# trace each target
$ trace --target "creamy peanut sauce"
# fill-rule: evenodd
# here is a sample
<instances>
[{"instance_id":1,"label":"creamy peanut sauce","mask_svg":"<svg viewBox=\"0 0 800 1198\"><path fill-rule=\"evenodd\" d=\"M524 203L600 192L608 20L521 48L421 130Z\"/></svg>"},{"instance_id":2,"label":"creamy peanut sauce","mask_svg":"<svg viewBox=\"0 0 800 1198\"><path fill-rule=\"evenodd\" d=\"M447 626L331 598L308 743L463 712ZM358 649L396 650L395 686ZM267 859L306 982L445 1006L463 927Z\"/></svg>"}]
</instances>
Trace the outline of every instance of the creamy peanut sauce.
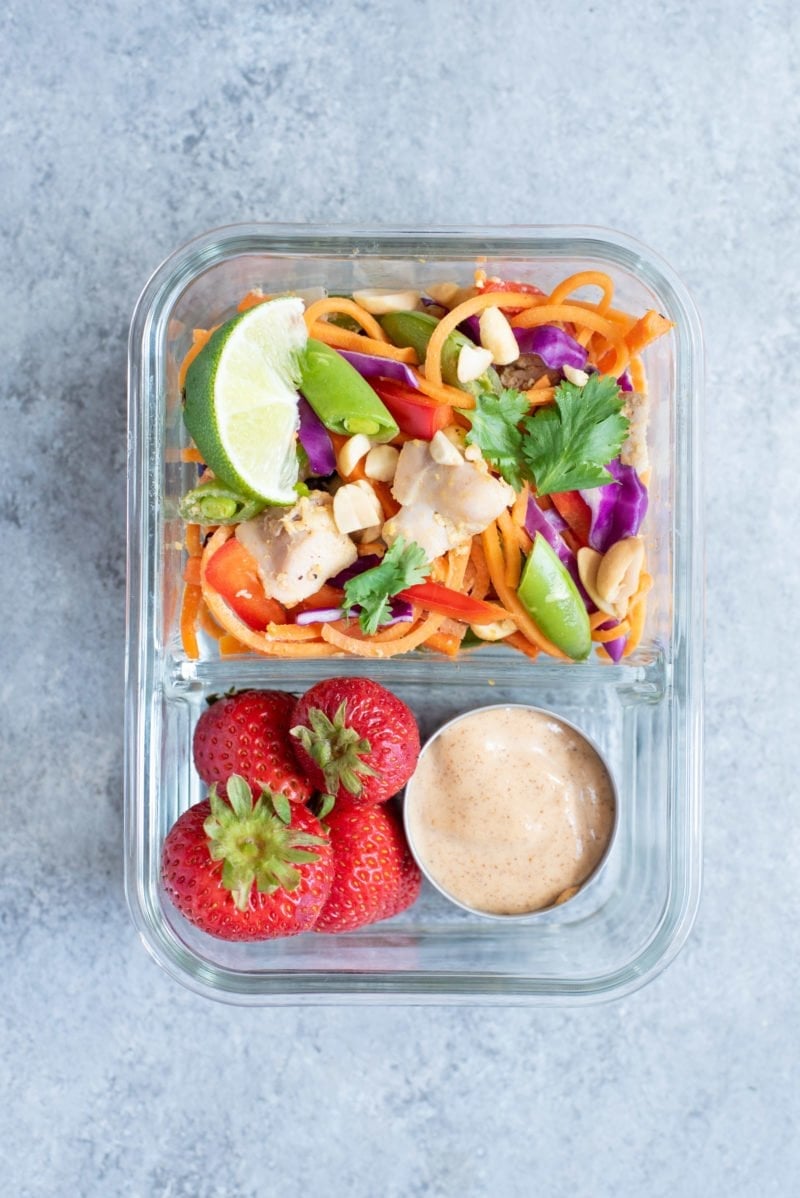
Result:
<instances>
[{"instance_id":1,"label":"creamy peanut sauce","mask_svg":"<svg viewBox=\"0 0 800 1198\"><path fill-rule=\"evenodd\" d=\"M615 792L606 767L593 747L577 732L553 716L529 708L497 706L470 713L443 730L426 747L406 791L406 826L415 855L432 879L455 900L487 914L528 914L570 897L596 868L610 840L615 820Z\"/></svg>"}]
</instances>

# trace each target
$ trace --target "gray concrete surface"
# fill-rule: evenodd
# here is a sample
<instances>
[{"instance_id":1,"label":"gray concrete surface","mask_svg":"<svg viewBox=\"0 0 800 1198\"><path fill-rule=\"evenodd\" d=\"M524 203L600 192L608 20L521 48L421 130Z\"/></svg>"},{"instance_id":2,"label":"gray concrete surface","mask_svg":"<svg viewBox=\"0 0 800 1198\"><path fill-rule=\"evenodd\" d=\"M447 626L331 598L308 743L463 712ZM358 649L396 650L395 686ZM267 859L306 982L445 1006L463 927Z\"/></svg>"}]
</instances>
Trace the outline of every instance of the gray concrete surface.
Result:
<instances>
[{"instance_id":1,"label":"gray concrete surface","mask_svg":"<svg viewBox=\"0 0 800 1198\"><path fill-rule=\"evenodd\" d=\"M797 379L798 8L789 1L657 5L427 0L312 3L9 2L2 16L0 87L0 311L2 602L0 910L0 1189L23 1198L247 1198L279 1190L331 1195L670 1198L793 1195L800 1175L797 992L800 987L797 664ZM679 959L643 992L611 1005L583 1010L388 1009L230 1009L193 996L163 976L137 942L122 896L122 801L125 395L126 326L143 280L166 254L198 231L243 219L456 223L595 223L634 233L668 259L689 284L704 318L708 358L706 479L708 532L707 766L704 900L695 931Z\"/></svg>"}]
</instances>

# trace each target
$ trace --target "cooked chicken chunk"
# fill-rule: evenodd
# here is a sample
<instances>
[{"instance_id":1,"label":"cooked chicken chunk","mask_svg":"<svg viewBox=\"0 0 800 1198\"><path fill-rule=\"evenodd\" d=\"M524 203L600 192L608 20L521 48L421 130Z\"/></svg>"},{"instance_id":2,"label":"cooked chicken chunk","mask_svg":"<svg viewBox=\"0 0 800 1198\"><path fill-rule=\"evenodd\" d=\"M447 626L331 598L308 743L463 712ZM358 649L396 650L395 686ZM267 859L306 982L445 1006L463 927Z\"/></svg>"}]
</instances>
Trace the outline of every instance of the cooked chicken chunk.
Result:
<instances>
[{"instance_id":1,"label":"cooked chicken chunk","mask_svg":"<svg viewBox=\"0 0 800 1198\"><path fill-rule=\"evenodd\" d=\"M431 456L429 443L421 440L407 441L401 450L392 490L394 497L402 506L399 512L383 525L383 538L390 544L400 536L420 544L430 560L467 541L472 536L484 530L515 498L513 488L491 475L483 461L470 462L462 458L459 464L439 464Z\"/></svg>"},{"instance_id":2,"label":"cooked chicken chunk","mask_svg":"<svg viewBox=\"0 0 800 1198\"><path fill-rule=\"evenodd\" d=\"M307 497L303 497L290 509L272 508L237 526L236 536L257 560L259 574L266 593L290 608L314 593L329 578L353 563L357 557L356 547L349 537L339 532L334 521L331 495L321 492L313 492Z\"/></svg>"},{"instance_id":3,"label":"cooked chicken chunk","mask_svg":"<svg viewBox=\"0 0 800 1198\"><path fill-rule=\"evenodd\" d=\"M647 442L647 430L649 411L648 396L638 392L629 392L624 395L623 413L629 420L630 424L627 438L622 447L620 458L623 463L632 466L640 475L649 468L649 460Z\"/></svg>"}]
</instances>

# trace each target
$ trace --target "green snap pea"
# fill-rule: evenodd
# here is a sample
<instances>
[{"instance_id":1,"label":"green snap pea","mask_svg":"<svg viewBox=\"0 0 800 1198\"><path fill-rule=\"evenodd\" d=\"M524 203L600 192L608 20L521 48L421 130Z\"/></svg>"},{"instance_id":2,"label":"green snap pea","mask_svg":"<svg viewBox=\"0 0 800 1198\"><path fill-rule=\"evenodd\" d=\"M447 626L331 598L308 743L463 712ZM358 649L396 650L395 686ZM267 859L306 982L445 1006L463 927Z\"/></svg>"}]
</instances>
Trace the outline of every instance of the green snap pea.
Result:
<instances>
[{"instance_id":1,"label":"green snap pea","mask_svg":"<svg viewBox=\"0 0 800 1198\"><path fill-rule=\"evenodd\" d=\"M301 372L300 389L316 414L328 430L344 435L363 433L380 441L390 441L399 431L396 422L375 392L352 365L332 348L314 339L309 339L301 360Z\"/></svg>"},{"instance_id":2,"label":"green snap pea","mask_svg":"<svg viewBox=\"0 0 800 1198\"><path fill-rule=\"evenodd\" d=\"M573 580L553 549L541 534L536 533L532 550L527 559L517 592L518 598L543 634L573 660L582 660L589 656L592 646L589 619L585 605Z\"/></svg>"},{"instance_id":3,"label":"green snap pea","mask_svg":"<svg viewBox=\"0 0 800 1198\"><path fill-rule=\"evenodd\" d=\"M390 313L377 318L393 344L401 347L412 346L415 350L420 362L424 362L429 341L438 322L436 318L424 312L410 311ZM466 383L459 382L457 372L459 354L464 345L474 346L474 342L459 330L453 330L445 340L441 357L442 377L446 383L475 395L489 391L498 395L502 389L497 372L491 367L476 380Z\"/></svg>"},{"instance_id":4,"label":"green snap pea","mask_svg":"<svg viewBox=\"0 0 800 1198\"><path fill-rule=\"evenodd\" d=\"M212 479L199 485L185 494L179 502L179 514L186 521L190 523L228 525L245 521L255 516L266 506L263 501L250 498L233 489L216 479Z\"/></svg>"}]
</instances>

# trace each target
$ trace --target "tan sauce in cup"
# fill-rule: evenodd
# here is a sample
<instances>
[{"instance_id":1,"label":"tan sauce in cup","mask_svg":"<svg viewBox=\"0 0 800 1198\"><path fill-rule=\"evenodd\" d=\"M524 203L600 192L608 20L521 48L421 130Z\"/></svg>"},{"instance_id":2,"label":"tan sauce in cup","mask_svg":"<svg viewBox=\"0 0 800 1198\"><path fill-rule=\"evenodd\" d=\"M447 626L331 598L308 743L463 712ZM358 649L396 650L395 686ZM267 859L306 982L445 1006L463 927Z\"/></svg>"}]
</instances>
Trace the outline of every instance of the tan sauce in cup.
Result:
<instances>
[{"instance_id":1,"label":"tan sauce in cup","mask_svg":"<svg viewBox=\"0 0 800 1198\"><path fill-rule=\"evenodd\" d=\"M509 706L481 709L452 722L428 743L406 792L406 824L413 851L430 878L453 899L477 911L500 915L531 913L569 898L596 868L611 838L615 820L615 793L609 774L597 751L577 731L550 714L529 708Z\"/></svg>"}]
</instances>

